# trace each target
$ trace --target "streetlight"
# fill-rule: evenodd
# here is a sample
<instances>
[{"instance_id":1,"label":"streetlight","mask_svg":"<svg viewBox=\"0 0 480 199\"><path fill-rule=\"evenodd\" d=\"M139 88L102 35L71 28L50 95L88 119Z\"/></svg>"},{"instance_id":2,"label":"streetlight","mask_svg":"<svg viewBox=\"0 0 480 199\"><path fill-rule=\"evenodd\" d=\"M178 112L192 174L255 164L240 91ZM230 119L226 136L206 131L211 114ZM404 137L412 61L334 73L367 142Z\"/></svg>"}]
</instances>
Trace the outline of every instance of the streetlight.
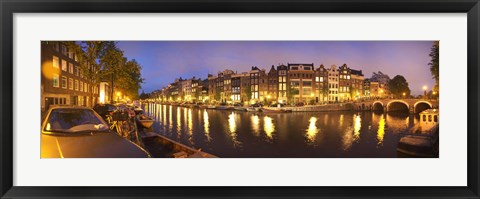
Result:
<instances>
[{"instance_id":1,"label":"streetlight","mask_svg":"<svg viewBox=\"0 0 480 199\"><path fill-rule=\"evenodd\" d=\"M405 99L406 94L404 91L402 94Z\"/></svg>"},{"instance_id":2,"label":"streetlight","mask_svg":"<svg viewBox=\"0 0 480 199\"><path fill-rule=\"evenodd\" d=\"M117 101L119 101L121 94L121 92L117 92L116 95L117 93Z\"/></svg>"},{"instance_id":3,"label":"streetlight","mask_svg":"<svg viewBox=\"0 0 480 199\"><path fill-rule=\"evenodd\" d=\"M426 85L424 87L423 85L424 95L425 100L426 99L427 93L426 92L428 88Z\"/></svg>"}]
</instances>

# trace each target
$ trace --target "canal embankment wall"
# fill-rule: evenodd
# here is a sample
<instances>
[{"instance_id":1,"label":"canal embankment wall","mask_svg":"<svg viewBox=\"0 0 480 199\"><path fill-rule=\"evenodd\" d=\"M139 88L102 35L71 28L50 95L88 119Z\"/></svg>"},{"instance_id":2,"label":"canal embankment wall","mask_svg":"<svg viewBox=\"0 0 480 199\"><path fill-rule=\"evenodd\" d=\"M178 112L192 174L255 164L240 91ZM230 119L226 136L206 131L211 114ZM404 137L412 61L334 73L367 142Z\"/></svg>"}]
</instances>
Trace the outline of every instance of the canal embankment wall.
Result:
<instances>
[{"instance_id":1,"label":"canal embankment wall","mask_svg":"<svg viewBox=\"0 0 480 199\"><path fill-rule=\"evenodd\" d=\"M341 111L350 111L354 110L354 106L350 103L347 103L343 104L336 104L316 105L312 106L292 107L285 108L291 110L293 111L291 112L322 112Z\"/></svg>"}]
</instances>

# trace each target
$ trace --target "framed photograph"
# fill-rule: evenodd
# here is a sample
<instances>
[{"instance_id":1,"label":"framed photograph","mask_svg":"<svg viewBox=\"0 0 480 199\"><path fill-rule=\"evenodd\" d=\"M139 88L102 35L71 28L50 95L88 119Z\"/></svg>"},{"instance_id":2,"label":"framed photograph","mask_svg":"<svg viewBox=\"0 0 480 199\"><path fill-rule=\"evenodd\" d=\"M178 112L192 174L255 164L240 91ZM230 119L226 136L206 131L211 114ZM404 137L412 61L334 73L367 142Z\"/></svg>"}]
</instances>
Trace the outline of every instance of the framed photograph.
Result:
<instances>
[{"instance_id":1,"label":"framed photograph","mask_svg":"<svg viewBox=\"0 0 480 199\"><path fill-rule=\"evenodd\" d=\"M461 1L320 1L180 1L102 1L75 2L42 1L2 1L1 117L1 198L51 198L55 197L132 198L274 198L389 197L412 198L425 197L478 198L478 128L479 0Z\"/></svg>"}]
</instances>

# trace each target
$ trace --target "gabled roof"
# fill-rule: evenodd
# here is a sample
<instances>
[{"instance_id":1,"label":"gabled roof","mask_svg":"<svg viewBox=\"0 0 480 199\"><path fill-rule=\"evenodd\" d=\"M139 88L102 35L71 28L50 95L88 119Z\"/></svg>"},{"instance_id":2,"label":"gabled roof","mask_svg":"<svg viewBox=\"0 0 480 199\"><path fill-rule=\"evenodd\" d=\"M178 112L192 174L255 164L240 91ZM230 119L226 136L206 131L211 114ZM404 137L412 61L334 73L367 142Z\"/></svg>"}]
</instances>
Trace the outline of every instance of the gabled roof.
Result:
<instances>
[{"instance_id":1,"label":"gabled roof","mask_svg":"<svg viewBox=\"0 0 480 199\"><path fill-rule=\"evenodd\" d=\"M351 69L351 74L361 76L363 76L362 70L357 70Z\"/></svg>"},{"instance_id":2,"label":"gabled roof","mask_svg":"<svg viewBox=\"0 0 480 199\"><path fill-rule=\"evenodd\" d=\"M282 64L278 66L277 65L277 70L288 70L288 67Z\"/></svg>"},{"instance_id":3,"label":"gabled roof","mask_svg":"<svg viewBox=\"0 0 480 199\"><path fill-rule=\"evenodd\" d=\"M274 65L272 65L270 70L269 73L270 74L276 73L276 71L274 67Z\"/></svg>"}]
</instances>

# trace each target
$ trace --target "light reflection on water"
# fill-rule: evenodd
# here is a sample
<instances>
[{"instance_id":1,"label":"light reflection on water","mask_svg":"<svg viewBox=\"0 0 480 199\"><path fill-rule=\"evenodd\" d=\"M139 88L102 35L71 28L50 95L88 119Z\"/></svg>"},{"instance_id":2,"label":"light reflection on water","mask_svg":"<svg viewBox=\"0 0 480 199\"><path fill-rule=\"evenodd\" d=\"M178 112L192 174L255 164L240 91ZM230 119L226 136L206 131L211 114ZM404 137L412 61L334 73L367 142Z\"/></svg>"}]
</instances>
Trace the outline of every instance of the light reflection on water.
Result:
<instances>
[{"instance_id":1,"label":"light reflection on water","mask_svg":"<svg viewBox=\"0 0 480 199\"><path fill-rule=\"evenodd\" d=\"M311 117L309 120L309 125L307 130L306 133L307 138L310 143L314 142L315 140L316 135L318 134L319 130L316 125L317 118L315 117Z\"/></svg>"},{"instance_id":2,"label":"light reflection on water","mask_svg":"<svg viewBox=\"0 0 480 199\"><path fill-rule=\"evenodd\" d=\"M340 114L339 125L341 128L343 125L344 119L344 115L342 114Z\"/></svg>"},{"instance_id":3,"label":"light reflection on water","mask_svg":"<svg viewBox=\"0 0 480 199\"><path fill-rule=\"evenodd\" d=\"M353 137L354 141L358 141L360 138L361 121L361 119L360 115L354 115L354 133Z\"/></svg>"},{"instance_id":4,"label":"light reflection on water","mask_svg":"<svg viewBox=\"0 0 480 199\"><path fill-rule=\"evenodd\" d=\"M230 112L232 113L228 116L229 132L230 130L229 135L231 137L231 141L232 141L235 148L241 146L241 142L238 141L237 136L237 126L236 121L237 123L238 118L236 118L236 116L234 112Z\"/></svg>"},{"instance_id":5,"label":"light reflection on water","mask_svg":"<svg viewBox=\"0 0 480 199\"><path fill-rule=\"evenodd\" d=\"M264 119L264 130L266 135L269 140L272 140L273 138L273 134L275 131L275 125L273 123L273 119L271 117L267 116L265 116Z\"/></svg>"},{"instance_id":6,"label":"light reflection on water","mask_svg":"<svg viewBox=\"0 0 480 199\"><path fill-rule=\"evenodd\" d=\"M195 108L188 108L165 105L156 106L152 104L144 107L155 120L154 131L159 132L164 135L180 142L203 150L222 157L396 157L396 146L402 133L406 133L417 120L414 115L388 114L365 112L313 112L273 114L199 109ZM195 110L199 114L192 114Z\"/></svg>"},{"instance_id":7,"label":"light reflection on water","mask_svg":"<svg viewBox=\"0 0 480 199\"><path fill-rule=\"evenodd\" d=\"M176 127L177 137L179 138L181 134L181 116L180 116L181 114L180 107L177 107L177 112L176 117L177 121L176 122L177 126Z\"/></svg>"},{"instance_id":8,"label":"light reflection on water","mask_svg":"<svg viewBox=\"0 0 480 199\"><path fill-rule=\"evenodd\" d=\"M203 122L205 123L203 123L205 135L207 139L208 142L210 142L212 138L211 139L210 134L209 125L210 127L208 113L205 109L204 111L203 114Z\"/></svg>"},{"instance_id":9,"label":"light reflection on water","mask_svg":"<svg viewBox=\"0 0 480 199\"><path fill-rule=\"evenodd\" d=\"M383 142L385 134L385 120L383 115L379 116L381 117L378 124L377 139L377 145L381 146L382 144L383 146Z\"/></svg>"},{"instance_id":10,"label":"light reflection on water","mask_svg":"<svg viewBox=\"0 0 480 199\"><path fill-rule=\"evenodd\" d=\"M188 130L189 134L192 134L193 128L192 114L192 110L190 109L188 109Z\"/></svg>"},{"instance_id":11,"label":"light reflection on water","mask_svg":"<svg viewBox=\"0 0 480 199\"><path fill-rule=\"evenodd\" d=\"M173 127L173 122L172 111L173 113L172 108L174 107L170 106L169 107L169 112L168 110L169 118L169 129L170 131Z\"/></svg>"},{"instance_id":12,"label":"light reflection on water","mask_svg":"<svg viewBox=\"0 0 480 199\"><path fill-rule=\"evenodd\" d=\"M254 135L259 136L260 130L260 121L259 116L254 114L255 115L251 115L251 120L252 128Z\"/></svg>"}]
</instances>

